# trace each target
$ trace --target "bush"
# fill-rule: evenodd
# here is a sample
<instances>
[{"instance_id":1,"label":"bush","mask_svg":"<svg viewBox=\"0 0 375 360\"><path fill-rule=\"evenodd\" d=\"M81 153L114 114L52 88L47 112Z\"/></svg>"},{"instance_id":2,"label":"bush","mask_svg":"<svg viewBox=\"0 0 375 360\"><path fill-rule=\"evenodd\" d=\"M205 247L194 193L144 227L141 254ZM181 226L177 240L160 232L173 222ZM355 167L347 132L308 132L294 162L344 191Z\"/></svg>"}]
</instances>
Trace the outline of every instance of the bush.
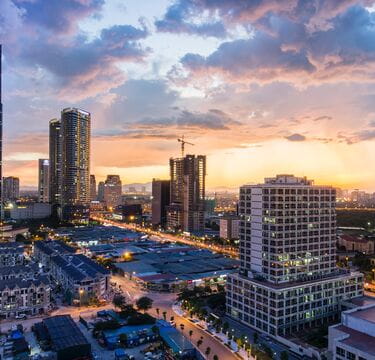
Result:
<instances>
[{"instance_id":1,"label":"bush","mask_svg":"<svg viewBox=\"0 0 375 360\"><path fill-rule=\"evenodd\" d=\"M117 329L121 327L121 325L115 320L107 320L109 321L99 322L94 325L94 331L98 331L111 330Z\"/></svg>"},{"instance_id":2,"label":"bush","mask_svg":"<svg viewBox=\"0 0 375 360\"><path fill-rule=\"evenodd\" d=\"M125 319L129 318L127 317L133 316L137 314L137 312L133 307L132 305L126 305L122 307L122 309L119 313L120 318Z\"/></svg>"},{"instance_id":3,"label":"bush","mask_svg":"<svg viewBox=\"0 0 375 360\"><path fill-rule=\"evenodd\" d=\"M155 318L148 314L147 313L143 314L138 313L133 315L128 318L127 323L129 325L140 325L155 324L156 320Z\"/></svg>"}]
</instances>

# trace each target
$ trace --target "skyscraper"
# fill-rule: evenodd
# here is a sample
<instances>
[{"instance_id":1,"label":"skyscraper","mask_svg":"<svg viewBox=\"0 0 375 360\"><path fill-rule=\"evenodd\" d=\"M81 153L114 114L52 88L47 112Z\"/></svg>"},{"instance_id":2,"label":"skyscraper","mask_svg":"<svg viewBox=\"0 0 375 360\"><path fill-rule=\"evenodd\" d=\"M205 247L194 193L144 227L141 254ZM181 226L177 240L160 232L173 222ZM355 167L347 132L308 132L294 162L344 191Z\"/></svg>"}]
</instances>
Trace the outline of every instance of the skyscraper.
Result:
<instances>
[{"instance_id":1,"label":"skyscraper","mask_svg":"<svg viewBox=\"0 0 375 360\"><path fill-rule=\"evenodd\" d=\"M155 226L160 226L165 227L167 222L167 207L170 202L170 180L163 180L153 179L152 184L152 224Z\"/></svg>"},{"instance_id":2,"label":"skyscraper","mask_svg":"<svg viewBox=\"0 0 375 360\"><path fill-rule=\"evenodd\" d=\"M363 295L363 274L356 272L352 273L348 270L336 268L336 201L335 188L328 186L315 186L311 180L290 175L278 175L274 178L266 178L264 184L243 186L240 190L239 212L240 216L239 234L240 238L240 272L227 277L227 313L235 319L260 331L275 336L284 336L310 327L319 326L324 322L337 319L340 308L340 301Z\"/></svg>"},{"instance_id":3,"label":"skyscraper","mask_svg":"<svg viewBox=\"0 0 375 360\"><path fill-rule=\"evenodd\" d=\"M49 158L50 166L49 177L50 175L49 184L50 188L49 192L50 198L50 202L54 205L61 204L61 168L62 164L61 162L62 158L61 137L62 139L61 130L61 121L57 119L51 119L49 125Z\"/></svg>"},{"instance_id":4,"label":"skyscraper","mask_svg":"<svg viewBox=\"0 0 375 360\"><path fill-rule=\"evenodd\" d=\"M95 175L90 175L90 200L92 201L96 201L97 199L97 193L96 180Z\"/></svg>"},{"instance_id":5,"label":"skyscraper","mask_svg":"<svg viewBox=\"0 0 375 360\"><path fill-rule=\"evenodd\" d=\"M206 162L206 157L202 155L187 155L182 158L170 158L170 175L171 179L170 194L170 204L167 209L167 224L168 228L190 232L200 232L204 231L205 190Z\"/></svg>"},{"instance_id":6,"label":"skyscraper","mask_svg":"<svg viewBox=\"0 0 375 360\"><path fill-rule=\"evenodd\" d=\"M62 162L61 175L61 196L62 218L69 221L84 221L88 219L88 214L87 209L90 202L90 134L91 124L90 113L77 108L65 108L61 114L61 158Z\"/></svg>"},{"instance_id":7,"label":"skyscraper","mask_svg":"<svg viewBox=\"0 0 375 360\"><path fill-rule=\"evenodd\" d=\"M107 175L107 178L104 184L104 202L105 202L108 209L113 209L115 208L122 203L122 183L120 177L117 175Z\"/></svg>"},{"instance_id":8,"label":"skyscraper","mask_svg":"<svg viewBox=\"0 0 375 360\"><path fill-rule=\"evenodd\" d=\"M38 164L38 198L39 202L48 203L50 200L50 195L49 197L50 192L49 175L49 159L39 159Z\"/></svg>"},{"instance_id":9,"label":"skyscraper","mask_svg":"<svg viewBox=\"0 0 375 360\"><path fill-rule=\"evenodd\" d=\"M11 176L3 178L3 200L6 201L14 201L18 199L20 194L19 192L20 184L19 178Z\"/></svg>"},{"instance_id":10,"label":"skyscraper","mask_svg":"<svg viewBox=\"0 0 375 360\"><path fill-rule=\"evenodd\" d=\"M104 202L104 189L105 183L102 181L101 180L98 184L98 196L97 194L98 201L103 202Z\"/></svg>"},{"instance_id":11,"label":"skyscraper","mask_svg":"<svg viewBox=\"0 0 375 360\"><path fill-rule=\"evenodd\" d=\"M2 96L2 46L0 43L0 221L2 224L4 212L3 209L3 181L2 162L2 151L3 129L3 117Z\"/></svg>"}]
</instances>

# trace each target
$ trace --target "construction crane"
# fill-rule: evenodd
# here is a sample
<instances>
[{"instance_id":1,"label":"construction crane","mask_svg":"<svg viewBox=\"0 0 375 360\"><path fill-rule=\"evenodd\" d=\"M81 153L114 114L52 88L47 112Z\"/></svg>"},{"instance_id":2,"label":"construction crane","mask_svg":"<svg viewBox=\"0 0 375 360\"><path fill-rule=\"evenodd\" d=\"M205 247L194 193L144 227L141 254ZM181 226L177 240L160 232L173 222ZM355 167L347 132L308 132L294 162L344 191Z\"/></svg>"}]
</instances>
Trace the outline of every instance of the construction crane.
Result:
<instances>
[{"instance_id":1,"label":"construction crane","mask_svg":"<svg viewBox=\"0 0 375 360\"><path fill-rule=\"evenodd\" d=\"M184 156L185 144L191 145L194 146L194 144L186 141L184 139L184 135L182 135L182 137L177 139L181 144L181 149L182 159Z\"/></svg>"}]
</instances>

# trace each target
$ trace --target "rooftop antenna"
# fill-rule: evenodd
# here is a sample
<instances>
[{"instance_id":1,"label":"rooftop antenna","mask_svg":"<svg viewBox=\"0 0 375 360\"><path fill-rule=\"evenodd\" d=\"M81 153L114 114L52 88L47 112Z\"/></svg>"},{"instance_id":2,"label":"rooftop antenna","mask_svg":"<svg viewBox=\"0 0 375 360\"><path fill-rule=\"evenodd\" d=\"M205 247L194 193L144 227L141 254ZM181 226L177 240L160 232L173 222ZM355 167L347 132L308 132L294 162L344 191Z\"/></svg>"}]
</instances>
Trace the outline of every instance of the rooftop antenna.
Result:
<instances>
[{"instance_id":1,"label":"rooftop antenna","mask_svg":"<svg viewBox=\"0 0 375 360\"><path fill-rule=\"evenodd\" d=\"M181 144L181 149L182 159L184 156L185 144L191 145L194 146L195 144L188 142L184 140L184 135L182 135L182 137L177 139Z\"/></svg>"}]
</instances>

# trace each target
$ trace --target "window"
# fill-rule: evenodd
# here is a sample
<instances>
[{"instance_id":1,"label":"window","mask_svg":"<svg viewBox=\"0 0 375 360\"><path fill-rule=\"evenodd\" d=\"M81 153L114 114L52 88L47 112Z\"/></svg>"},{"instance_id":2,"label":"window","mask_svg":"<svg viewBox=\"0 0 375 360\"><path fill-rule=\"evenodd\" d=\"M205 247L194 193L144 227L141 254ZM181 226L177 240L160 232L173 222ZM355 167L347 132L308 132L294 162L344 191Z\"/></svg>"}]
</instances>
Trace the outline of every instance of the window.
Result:
<instances>
[{"instance_id":1,"label":"window","mask_svg":"<svg viewBox=\"0 0 375 360\"><path fill-rule=\"evenodd\" d=\"M336 347L336 354L341 356L345 356L345 350L339 347Z\"/></svg>"},{"instance_id":2,"label":"window","mask_svg":"<svg viewBox=\"0 0 375 360\"><path fill-rule=\"evenodd\" d=\"M348 351L347 352L346 358L349 360L354 360L356 359L356 355L355 354Z\"/></svg>"}]
</instances>

